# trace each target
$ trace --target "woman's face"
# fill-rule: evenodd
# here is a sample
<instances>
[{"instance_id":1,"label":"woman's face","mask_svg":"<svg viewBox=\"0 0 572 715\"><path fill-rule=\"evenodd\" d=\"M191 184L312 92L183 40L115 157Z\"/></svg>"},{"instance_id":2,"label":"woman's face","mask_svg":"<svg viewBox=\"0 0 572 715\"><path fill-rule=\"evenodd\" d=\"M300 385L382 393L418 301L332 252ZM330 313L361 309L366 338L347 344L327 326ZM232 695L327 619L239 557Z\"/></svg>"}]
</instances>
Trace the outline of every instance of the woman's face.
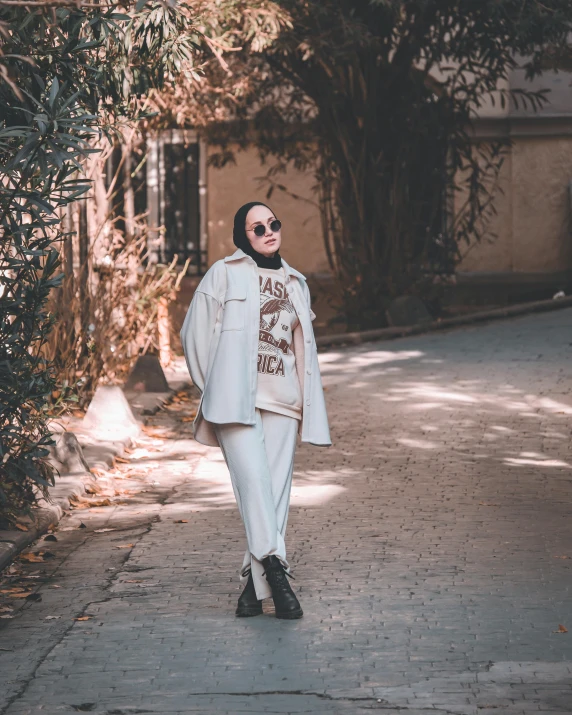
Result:
<instances>
[{"instance_id":1,"label":"woman's face","mask_svg":"<svg viewBox=\"0 0 572 715\"><path fill-rule=\"evenodd\" d=\"M276 217L270 209L261 205L256 205L250 209L246 217L245 226L247 237L253 248L259 253L270 258L280 249L281 243L281 231L276 232L272 232L269 225ZM257 224L262 224L266 230L264 235L260 237L255 234L253 230Z\"/></svg>"}]
</instances>

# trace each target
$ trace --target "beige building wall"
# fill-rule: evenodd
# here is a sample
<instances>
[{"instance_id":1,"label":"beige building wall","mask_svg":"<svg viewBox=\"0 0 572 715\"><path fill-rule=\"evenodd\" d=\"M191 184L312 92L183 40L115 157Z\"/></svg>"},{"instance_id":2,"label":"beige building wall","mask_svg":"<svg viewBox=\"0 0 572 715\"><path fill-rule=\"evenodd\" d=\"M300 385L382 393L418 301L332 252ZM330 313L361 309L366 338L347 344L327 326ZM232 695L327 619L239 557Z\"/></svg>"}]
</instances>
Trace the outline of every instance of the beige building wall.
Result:
<instances>
[{"instance_id":1,"label":"beige building wall","mask_svg":"<svg viewBox=\"0 0 572 715\"><path fill-rule=\"evenodd\" d=\"M569 230L570 210L569 183L572 179L572 136L552 136L551 135L515 137L513 145L505 158L494 200L496 211L480 241L460 246L463 258L458 267L459 273L557 273L572 270L572 238ZM244 203L257 199L268 204L283 222L283 246L281 253L289 263L305 274L330 272L323 243L319 213L312 190L314 175L290 169L279 181L289 192L275 190L270 200L265 199L266 188L257 180L266 173L267 167L261 164L255 148L236 153L236 164L219 169L209 167L207 176L208 196L208 265L234 252L232 225L235 212ZM295 194L302 198L293 198L288 192ZM457 195L457 208L462 198Z\"/></svg>"},{"instance_id":2,"label":"beige building wall","mask_svg":"<svg viewBox=\"0 0 572 715\"><path fill-rule=\"evenodd\" d=\"M502 166L497 185L494 189L495 195L494 205L497 212L490 216L486 224L486 229L479 242L474 240L460 245L460 252L463 258L457 269L462 272L487 272L492 271L505 272L512 271L512 164L512 153L508 153ZM456 194L455 213L460 210L464 198L463 193Z\"/></svg>"},{"instance_id":3,"label":"beige building wall","mask_svg":"<svg viewBox=\"0 0 572 715\"><path fill-rule=\"evenodd\" d=\"M303 173L292 168L277 180L290 192L302 198L294 198L286 192L276 189L270 199L266 199L266 187L256 180L266 174L267 166L262 165L255 149L236 152L236 163L220 169L209 167L207 176L208 196L208 264L212 265L216 261L236 251L232 239L233 218L238 208L245 203L257 200L269 205L283 224L281 254L289 264L306 274L329 271L328 262L323 243L320 218L312 188L315 181L311 172Z\"/></svg>"},{"instance_id":4,"label":"beige building wall","mask_svg":"<svg viewBox=\"0 0 572 715\"><path fill-rule=\"evenodd\" d=\"M458 268L459 272L555 273L572 269L572 239L569 228L570 212L569 183L572 179L572 137L541 136L516 138L501 172L498 190L495 195L495 205L497 212L489 224L489 230L480 241L462 248L464 257Z\"/></svg>"},{"instance_id":5,"label":"beige building wall","mask_svg":"<svg viewBox=\"0 0 572 715\"><path fill-rule=\"evenodd\" d=\"M572 73L547 72L531 81L526 78L525 70L518 67L499 86L499 90L516 89L549 90L549 101L537 113L528 106L500 102L500 91L478 107L477 135L494 140L510 134L514 143L505 160L495 197L496 216L492 217L488 230L479 242L461 246L462 259L457 271L465 273L528 274L559 273L572 270L572 240L569 227L570 206L569 183L572 177ZM208 265L232 252L232 219L237 208L247 201L260 200L270 205L284 223L282 253L288 262L306 274L329 272L322 236L319 214L312 191L314 176L291 169L280 181L291 192L303 198L297 199L277 189L269 201L265 201L266 188L257 181L268 169L260 163L255 148L236 153L236 164L219 169L208 168Z\"/></svg>"},{"instance_id":6,"label":"beige building wall","mask_svg":"<svg viewBox=\"0 0 572 715\"><path fill-rule=\"evenodd\" d=\"M513 150L513 221L512 226L514 271L545 272L566 270L572 267L572 240L569 227L570 204L569 199L569 184L572 179L572 137L544 137L536 139L526 139L518 140Z\"/></svg>"}]
</instances>

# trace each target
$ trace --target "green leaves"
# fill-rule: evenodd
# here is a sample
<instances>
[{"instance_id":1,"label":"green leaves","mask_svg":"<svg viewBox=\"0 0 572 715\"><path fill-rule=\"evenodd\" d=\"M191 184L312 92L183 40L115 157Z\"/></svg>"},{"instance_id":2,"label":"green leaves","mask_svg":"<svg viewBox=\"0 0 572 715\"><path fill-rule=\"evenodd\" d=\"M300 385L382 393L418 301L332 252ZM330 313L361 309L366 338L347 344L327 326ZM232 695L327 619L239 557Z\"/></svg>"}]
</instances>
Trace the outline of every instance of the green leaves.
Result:
<instances>
[{"instance_id":1,"label":"green leaves","mask_svg":"<svg viewBox=\"0 0 572 715\"><path fill-rule=\"evenodd\" d=\"M109 131L117 118L135 120L140 114L139 99L192 65L197 46L190 36L195 32L186 10L159 2L138 1L135 6L122 6L122 13L104 7L0 6L0 22L3 30L0 60L0 296L0 517L11 519L24 512L54 480L44 445L51 442L46 422L51 396L57 386L54 368L44 357L44 345L55 318L46 311L50 292L62 283L58 245L65 237L60 221L69 206L86 195L91 183L82 175L86 157L95 151L91 141Z\"/></svg>"}]
</instances>

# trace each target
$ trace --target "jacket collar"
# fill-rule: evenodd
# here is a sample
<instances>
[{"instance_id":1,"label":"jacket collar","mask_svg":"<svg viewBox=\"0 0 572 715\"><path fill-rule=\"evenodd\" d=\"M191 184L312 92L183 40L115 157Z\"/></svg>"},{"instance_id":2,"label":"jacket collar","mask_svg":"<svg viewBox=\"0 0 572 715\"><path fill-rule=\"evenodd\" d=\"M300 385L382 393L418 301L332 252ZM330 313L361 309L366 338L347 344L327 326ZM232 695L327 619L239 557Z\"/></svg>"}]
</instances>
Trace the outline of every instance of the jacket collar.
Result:
<instances>
[{"instance_id":1,"label":"jacket collar","mask_svg":"<svg viewBox=\"0 0 572 715\"><path fill-rule=\"evenodd\" d=\"M243 249L238 248L232 255L225 257L224 261L228 263L229 262L245 259L253 262L255 261L242 250ZM286 277L294 276L300 279L305 280L305 276L301 273L292 267L282 258L282 265L285 271Z\"/></svg>"}]
</instances>

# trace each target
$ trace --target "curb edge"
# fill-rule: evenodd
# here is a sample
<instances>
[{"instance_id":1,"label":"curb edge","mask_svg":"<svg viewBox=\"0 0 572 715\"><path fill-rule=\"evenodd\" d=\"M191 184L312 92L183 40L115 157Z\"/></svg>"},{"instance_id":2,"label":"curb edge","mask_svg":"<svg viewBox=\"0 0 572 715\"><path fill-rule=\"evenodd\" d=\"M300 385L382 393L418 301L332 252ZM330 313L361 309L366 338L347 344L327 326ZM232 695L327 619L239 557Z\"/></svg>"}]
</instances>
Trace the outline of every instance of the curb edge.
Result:
<instances>
[{"instance_id":1,"label":"curb edge","mask_svg":"<svg viewBox=\"0 0 572 715\"><path fill-rule=\"evenodd\" d=\"M27 532L10 530L0 531L0 573L14 562L20 553L48 532L49 528L58 525L64 513L70 506L70 498L74 496L81 496L86 494L85 486L93 479L92 473L84 472L74 481L65 495L61 495L51 503L40 500L41 505L34 509L37 520L36 525ZM168 403L176 391L171 388L168 393L162 393L152 414L159 410L163 404ZM132 438L114 443L123 447L128 446ZM61 474L59 478L73 476L68 474ZM140 423L144 424L144 419L139 418Z\"/></svg>"},{"instance_id":2,"label":"curb edge","mask_svg":"<svg viewBox=\"0 0 572 715\"><path fill-rule=\"evenodd\" d=\"M391 327L337 334L325 335L316 337L316 344L318 348L334 346L355 345L370 341L387 340L457 327L518 316L538 312L545 312L572 307L572 295L561 298L523 303L503 308L473 313L469 315L442 319L410 326Z\"/></svg>"}]
</instances>

